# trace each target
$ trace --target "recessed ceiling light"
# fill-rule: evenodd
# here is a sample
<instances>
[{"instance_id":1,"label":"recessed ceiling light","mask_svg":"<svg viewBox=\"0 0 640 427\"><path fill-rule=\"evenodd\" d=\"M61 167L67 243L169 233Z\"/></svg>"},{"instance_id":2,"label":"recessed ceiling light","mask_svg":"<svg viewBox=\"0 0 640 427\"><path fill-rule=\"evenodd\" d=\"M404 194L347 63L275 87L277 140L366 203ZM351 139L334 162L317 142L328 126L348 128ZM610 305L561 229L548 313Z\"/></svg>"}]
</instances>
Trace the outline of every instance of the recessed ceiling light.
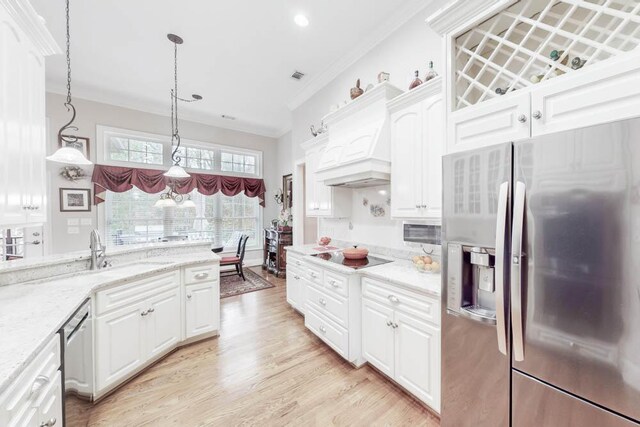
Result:
<instances>
[{"instance_id":1,"label":"recessed ceiling light","mask_svg":"<svg viewBox=\"0 0 640 427\"><path fill-rule=\"evenodd\" d=\"M302 14L299 14L294 17L294 21L298 26L302 27L306 27L309 25L309 21L307 17L306 16Z\"/></svg>"}]
</instances>

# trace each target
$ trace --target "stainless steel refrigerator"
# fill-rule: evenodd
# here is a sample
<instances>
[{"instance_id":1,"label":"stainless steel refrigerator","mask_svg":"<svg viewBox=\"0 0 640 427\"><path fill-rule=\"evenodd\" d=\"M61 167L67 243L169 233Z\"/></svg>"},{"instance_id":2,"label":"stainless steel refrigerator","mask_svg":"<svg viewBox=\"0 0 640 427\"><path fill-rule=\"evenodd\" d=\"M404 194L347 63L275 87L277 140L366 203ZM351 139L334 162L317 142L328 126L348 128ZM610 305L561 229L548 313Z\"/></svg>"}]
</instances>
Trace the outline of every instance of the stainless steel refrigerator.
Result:
<instances>
[{"instance_id":1,"label":"stainless steel refrigerator","mask_svg":"<svg viewBox=\"0 0 640 427\"><path fill-rule=\"evenodd\" d=\"M442 426L589 427L640 425L640 118L447 155L443 160L443 189L442 406Z\"/></svg>"}]
</instances>

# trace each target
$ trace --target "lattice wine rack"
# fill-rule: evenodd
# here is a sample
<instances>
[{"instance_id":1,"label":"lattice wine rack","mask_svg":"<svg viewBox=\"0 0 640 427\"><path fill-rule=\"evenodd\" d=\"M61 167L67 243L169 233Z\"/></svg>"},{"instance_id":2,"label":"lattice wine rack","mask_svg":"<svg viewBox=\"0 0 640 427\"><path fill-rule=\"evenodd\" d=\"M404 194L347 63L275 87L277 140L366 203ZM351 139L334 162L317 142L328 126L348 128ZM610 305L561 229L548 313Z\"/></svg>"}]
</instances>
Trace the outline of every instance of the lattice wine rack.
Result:
<instances>
[{"instance_id":1,"label":"lattice wine rack","mask_svg":"<svg viewBox=\"0 0 640 427\"><path fill-rule=\"evenodd\" d=\"M521 0L456 38L455 43L455 84L456 110L524 88L566 73L570 73L598 62L634 49L640 44L640 0L561 0L555 1Z\"/></svg>"}]
</instances>

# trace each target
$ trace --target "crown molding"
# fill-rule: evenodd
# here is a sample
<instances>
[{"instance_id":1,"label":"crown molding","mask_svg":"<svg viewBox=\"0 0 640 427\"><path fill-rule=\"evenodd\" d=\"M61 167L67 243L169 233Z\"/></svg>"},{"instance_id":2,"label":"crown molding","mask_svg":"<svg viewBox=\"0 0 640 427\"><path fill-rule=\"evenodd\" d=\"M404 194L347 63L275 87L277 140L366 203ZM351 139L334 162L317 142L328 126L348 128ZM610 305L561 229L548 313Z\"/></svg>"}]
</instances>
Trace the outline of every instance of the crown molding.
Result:
<instances>
[{"instance_id":1,"label":"crown molding","mask_svg":"<svg viewBox=\"0 0 640 427\"><path fill-rule=\"evenodd\" d=\"M3 6L11 17L36 47L43 56L53 55L62 53L62 51L46 27L43 17L39 16L29 1L23 0L0 0L0 6Z\"/></svg>"},{"instance_id":2,"label":"crown molding","mask_svg":"<svg viewBox=\"0 0 640 427\"><path fill-rule=\"evenodd\" d=\"M426 19L426 23L436 32L441 35L452 33L464 24L485 15L489 11L497 7L501 7L508 3L513 3L513 0L452 0L436 11Z\"/></svg>"},{"instance_id":3,"label":"crown molding","mask_svg":"<svg viewBox=\"0 0 640 427\"><path fill-rule=\"evenodd\" d=\"M159 106L157 102L141 100L133 100L127 99L114 93L109 93L99 90L78 89L76 85L74 88L74 98L92 102L102 103L106 105L129 109L170 118L170 115L166 108ZM233 131L242 132L275 139L286 133L286 131L281 134L281 129L272 128L250 123L231 121L207 114L203 114L188 112L183 109L180 115L180 120L183 120L196 123ZM49 93L66 96L66 87L47 81L45 90Z\"/></svg>"},{"instance_id":4,"label":"crown molding","mask_svg":"<svg viewBox=\"0 0 640 427\"><path fill-rule=\"evenodd\" d=\"M417 87L394 98L387 103L387 107L390 113L397 111L409 105L412 105L434 95L442 95L443 91L442 76L437 76L431 80Z\"/></svg>"},{"instance_id":5,"label":"crown molding","mask_svg":"<svg viewBox=\"0 0 640 427\"><path fill-rule=\"evenodd\" d=\"M375 29L376 30L344 55L326 67L322 72L311 78L307 84L287 103L287 109L294 110L297 108L355 63L412 18L427 7L433 0L407 0L402 2L403 4L396 12Z\"/></svg>"}]
</instances>

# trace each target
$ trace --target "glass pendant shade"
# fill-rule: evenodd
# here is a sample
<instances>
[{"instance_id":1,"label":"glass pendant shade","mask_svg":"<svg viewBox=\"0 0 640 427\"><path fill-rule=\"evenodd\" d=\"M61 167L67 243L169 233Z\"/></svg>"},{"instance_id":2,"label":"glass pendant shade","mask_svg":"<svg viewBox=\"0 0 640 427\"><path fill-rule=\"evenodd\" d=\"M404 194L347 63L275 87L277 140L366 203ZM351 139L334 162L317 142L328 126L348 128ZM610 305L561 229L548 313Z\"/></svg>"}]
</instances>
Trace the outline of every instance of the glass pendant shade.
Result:
<instances>
[{"instance_id":1,"label":"glass pendant shade","mask_svg":"<svg viewBox=\"0 0 640 427\"><path fill-rule=\"evenodd\" d=\"M181 167L182 166L177 165L174 165L163 175L169 178L187 178L191 176Z\"/></svg>"},{"instance_id":2,"label":"glass pendant shade","mask_svg":"<svg viewBox=\"0 0 640 427\"><path fill-rule=\"evenodd\" d=\"M164 197L160 199L154 204L154 207L160 208L171 207L175 207L176 205L175 201L169 197Z\"/></svg>"},{"instance_id":3,"label":"glass pendant shade","mask_svg":"<svg viewBox=\"0 0 640 427\"><path fill-rule=\"evenodd\" d=\"M55 153L45 158L49 161L66 164L82 166L88 166L94 164L84 156L80 150L70 147L63 147L58 149Z\"/></svg>"},{"instance_id":4,"label":"glass pendant shade","mask_svg":"<svg viewBox=\"0 0 640 427\"><path fill-rule=\"evenodd\" d=\"M180 204L179 207L184 208L196 208L196 206L194 202L191 200L189 199Z\"/></svg>"}]
</instances>

